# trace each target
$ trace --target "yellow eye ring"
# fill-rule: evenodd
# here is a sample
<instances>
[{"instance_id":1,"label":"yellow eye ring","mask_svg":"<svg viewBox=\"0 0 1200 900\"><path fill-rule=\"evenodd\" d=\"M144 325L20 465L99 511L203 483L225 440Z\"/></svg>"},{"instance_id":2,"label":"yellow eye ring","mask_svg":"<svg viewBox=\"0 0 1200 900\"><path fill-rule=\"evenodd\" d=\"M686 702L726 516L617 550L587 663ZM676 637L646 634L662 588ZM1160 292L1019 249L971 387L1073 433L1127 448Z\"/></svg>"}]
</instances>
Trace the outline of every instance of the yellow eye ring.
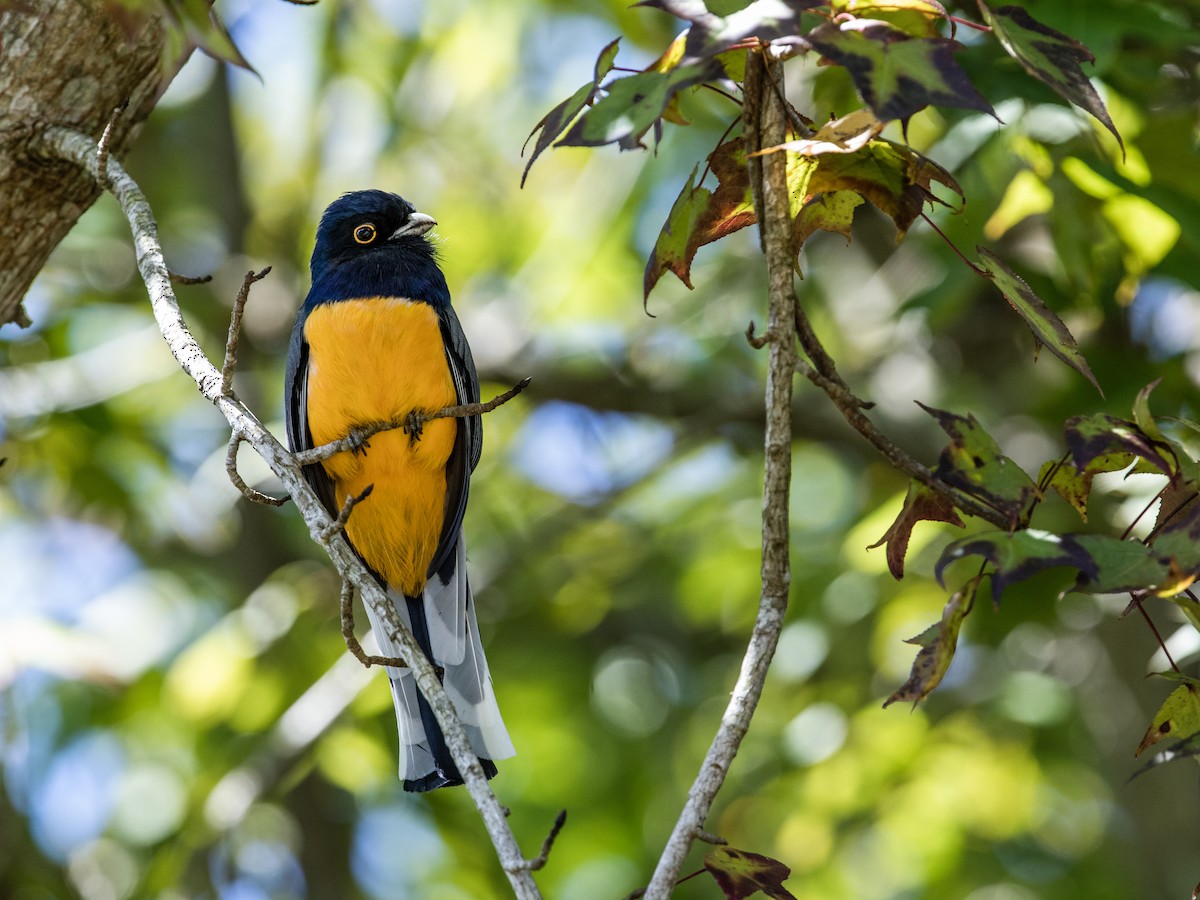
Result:
<instances>
[{"instance_id":1,"label":"yellow eye ring","mask_svg":"<svg viewBox=\"0 0 1200 900\"><path fill-rule=\"evenodd\" d=\"M377 233L375 227L371 224L367 223L359 226L354 230L353 236L355 241L360 244L370 244L375 238Z\"/></svg>"}]
</instances>

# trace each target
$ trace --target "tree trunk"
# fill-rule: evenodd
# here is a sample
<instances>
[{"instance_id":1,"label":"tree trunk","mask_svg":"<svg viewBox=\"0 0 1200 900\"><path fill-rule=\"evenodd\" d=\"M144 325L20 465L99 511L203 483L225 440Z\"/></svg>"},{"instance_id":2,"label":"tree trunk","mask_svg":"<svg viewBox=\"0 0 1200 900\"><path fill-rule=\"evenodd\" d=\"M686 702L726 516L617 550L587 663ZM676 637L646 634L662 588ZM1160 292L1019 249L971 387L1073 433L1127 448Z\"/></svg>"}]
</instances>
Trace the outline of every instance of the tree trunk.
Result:
<instances>
[{"instance_id":1,"label":"tree trunk","mask_svg":"<svg viewBox=\"0 0 1200 900\"><path fill-rule=\"evenodd\" d=\"M101 192L90 176L74 165L37 158L29 151L31 139L51 126L63 126L99 138L114 109L128 102L126 112L118 119L110 139L110 152L118 158L129 145L190 48L183 48L177 59L164 59L168 35L159 4L149 2L135 12L103 0L0 0L0 323L30 324L20 301L53 250Z\"/></svg>"}]
</instances>

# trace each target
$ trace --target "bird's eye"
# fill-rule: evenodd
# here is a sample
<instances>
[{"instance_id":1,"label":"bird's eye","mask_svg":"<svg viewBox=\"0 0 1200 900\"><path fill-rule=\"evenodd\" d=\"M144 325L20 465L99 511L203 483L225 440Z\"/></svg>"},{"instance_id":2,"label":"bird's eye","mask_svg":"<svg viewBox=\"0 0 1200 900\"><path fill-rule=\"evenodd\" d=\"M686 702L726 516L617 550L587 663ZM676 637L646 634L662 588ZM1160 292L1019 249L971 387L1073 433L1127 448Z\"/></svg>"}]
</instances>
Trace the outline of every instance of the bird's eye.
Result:
<instances>
[{"instance_id":1,"label":"bird's eye","mask_svg":"<svg viewBox=\"0 0 1200 900\"><path fill-rule=\"evenodd\" d=\"M354 238L357 243L362 244L369 244L376 238L376 228L372 224L366 223L357 227L354 232Z\"/></svg>"}]
</instances>

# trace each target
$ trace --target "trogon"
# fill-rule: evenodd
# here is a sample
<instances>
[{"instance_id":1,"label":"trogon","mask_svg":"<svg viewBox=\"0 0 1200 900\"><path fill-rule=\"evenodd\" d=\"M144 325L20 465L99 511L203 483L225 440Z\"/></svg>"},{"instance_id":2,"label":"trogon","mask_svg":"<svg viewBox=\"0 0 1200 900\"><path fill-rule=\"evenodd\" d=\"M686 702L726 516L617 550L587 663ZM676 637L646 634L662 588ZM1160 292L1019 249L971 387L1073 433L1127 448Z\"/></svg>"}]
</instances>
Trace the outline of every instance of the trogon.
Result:
<instances>
[{"instance_id":1,"label":"trogon","mask_svg":"<svg viewBox=\"0 0 1200 900\"><path fill-rule=\"evenodd\" d=\"M347 436L357 427L479 400L478 378L470 349L457 317L428 232L437 223L395 193L370 190L346 194L330 205L321 217L311 261L311 288L297 316L288 351L285 392L287 437L292 450L308 449ZM306 478L333 517L348 499L373 486L370 495L352 509L344 536L381 585L439 674L488 777L497 772L493 761L515 754L499 711L479 635L467 570L462 526L471 477L482 452L482 420L475 416L428 420L418 438L399 429L377 433L362 445L305 468ZM399 772L407 791L425 791L462 782L442 734L409 668L387 668L400 734ZM383 656L400 657L399 648L368 607L368 616Z\"/></svg>"}]
</instances>

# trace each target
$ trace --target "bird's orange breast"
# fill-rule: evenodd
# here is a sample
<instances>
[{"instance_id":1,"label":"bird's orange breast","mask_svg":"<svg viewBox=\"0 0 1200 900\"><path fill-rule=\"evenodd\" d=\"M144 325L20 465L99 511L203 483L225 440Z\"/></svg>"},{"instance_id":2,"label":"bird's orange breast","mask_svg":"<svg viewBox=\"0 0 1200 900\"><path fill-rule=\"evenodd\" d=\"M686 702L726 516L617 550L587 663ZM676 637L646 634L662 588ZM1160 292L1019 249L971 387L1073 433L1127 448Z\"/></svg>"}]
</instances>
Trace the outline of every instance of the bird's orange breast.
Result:
<instances>
[{"instance_id":1,"label":"bird's orange breast","mask_svg":"<svg viewBox=\"0 0 1200 900\"><path fill-rule=\"evenodd\" d=\"M426 303L393 298L372 298L324 304L311 311L305 325L305 338L309 346L307 416L315 446L346 436L353 427L403 418L412 411L433 411L457 402L436 311ZM372 494L352 511L345 533L365 562L392 586L411 596L420 595L439 539L445 513L446 483L445 470L456 436L457 420L446 418L427 422L420 440L414 442L400 429L373 435L364 453L341 452L321 464L334 483L339 504L373 484Z\"/></svg>"}]
</instances>

